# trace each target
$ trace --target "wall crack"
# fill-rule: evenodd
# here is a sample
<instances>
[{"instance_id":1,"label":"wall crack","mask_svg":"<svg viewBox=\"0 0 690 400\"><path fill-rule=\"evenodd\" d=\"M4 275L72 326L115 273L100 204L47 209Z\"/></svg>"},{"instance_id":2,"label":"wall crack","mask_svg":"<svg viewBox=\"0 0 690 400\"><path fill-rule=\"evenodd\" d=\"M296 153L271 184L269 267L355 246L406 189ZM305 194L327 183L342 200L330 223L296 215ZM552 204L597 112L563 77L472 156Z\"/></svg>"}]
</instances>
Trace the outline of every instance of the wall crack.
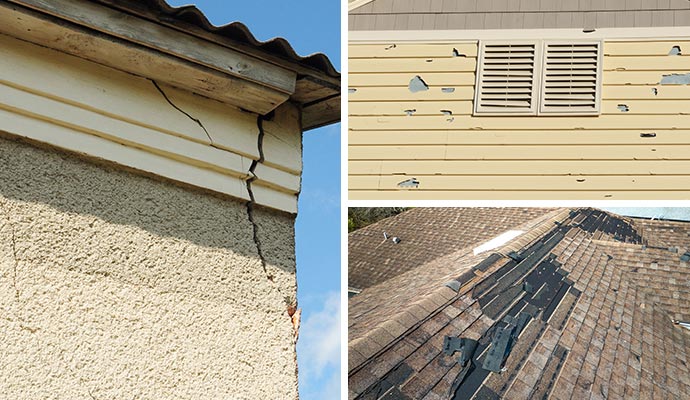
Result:
<instances>
[{"instance_id":1,"label":"wall crack","mask_svg":"<svg viewBox=\"0 0 690 400\"><path fill-rule=\"evenodd\" d=\"M263 125L263 121L270 118L260 115L257 117L257 125L259 130L257 146L259 154L259 158L257 160L253 160L249 170L249 177L246 181L246 186L250 199L246 205L248 218L253 227L253 239L256 246L258 255L260 259L262 267L266 276L269 281L274 282L274 277L268 271L266 259L265 259L258 232L259 228L254 216L254 207L256 204L252 186L253 182L258 178L255 172L255 170L259 163L263 163L264 159L263 144L265 133Z\"/></svg>"},{"instance_id":2,"label":"wall crack","mask_svg":"<svg viewBox=\"0 0 690 400\"><path fill-rule=\"evenodd\" d=\"M20 294L17 283L17 275L19 264L19 260L17 255L16 236L15 228L10 217L10 214L4 202L0 203L2 208L9 226L11 234L10 236L13 256L14 261L13 270L12 282L15 293L15 297L19 300Z\"/></svg>"},{"instance_id":3,"label":"wall crack","mask_svg":"<svg viewBox=\"0 0 690 400\"><path fill-rule=\"evenodd\" d=\"M215 147L215 144L211 136L208 131L199 119L194 117L182 109L172 102L159 85L154 80L150 80L167 102L169 104L175 109L183 114L202 128L209 140L212 147Z\"/></svg>"}]
</instances>

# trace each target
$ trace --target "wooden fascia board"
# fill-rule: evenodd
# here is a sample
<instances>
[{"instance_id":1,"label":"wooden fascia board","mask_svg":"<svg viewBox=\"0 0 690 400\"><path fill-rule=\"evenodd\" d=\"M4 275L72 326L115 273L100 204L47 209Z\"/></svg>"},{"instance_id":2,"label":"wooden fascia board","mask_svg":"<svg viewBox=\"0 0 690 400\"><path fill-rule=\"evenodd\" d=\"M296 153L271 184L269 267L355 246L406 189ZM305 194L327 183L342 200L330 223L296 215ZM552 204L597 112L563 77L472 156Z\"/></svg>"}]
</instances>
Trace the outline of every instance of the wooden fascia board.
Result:
<instances>
[{"instance_id":1,"label":"wooden fascia board","mask_svg":"<svg viewBox=\"0 0 690 400\"><path fill-rule=\"evenodd\" d=\"M341 99L341 95L337 94L332 97L315 102L309 104L303 108L303 113L302 117L303 129L305 131L317 128L339 122L341 118L340 112Z\"/></svg>"},{"instance_id":2,"label":"wooden fascia board","mask_svg":"<svg viewBox=\"0 0 690 400\"><path fill-rule=\"evenodd\" d=\"M207 30L195 24L177 20L173 21L161 18L157 15L145 9L130 10L119 3L121 2L110 0L98 0L101 2L123 11L135 12L140 16L172 29L180 31L197 37L203 40L215 43L228 48L233 49L251 56L296 72L300 76L307 76L320 80L325 87L329 87L335 90L340 90L341 81L339 77L335 77L325 73L317 68L267 52L249 44L237 41L225 36L216 34Z\"/></svg>"},{"instance_id":3,"label":"wooden fascia board","mask_svg":"<svg viewBox=\"0 0 690 400\"><path fill-rule=\"evenodd\" d=\"M295 72L216 44L207 42L175 30L83 0L11 0L0 2L0 31L21 39L154 80L175 86L261 114L266 114L287 100L294 93L297 76Z\"/></svg>"}]
</instances>

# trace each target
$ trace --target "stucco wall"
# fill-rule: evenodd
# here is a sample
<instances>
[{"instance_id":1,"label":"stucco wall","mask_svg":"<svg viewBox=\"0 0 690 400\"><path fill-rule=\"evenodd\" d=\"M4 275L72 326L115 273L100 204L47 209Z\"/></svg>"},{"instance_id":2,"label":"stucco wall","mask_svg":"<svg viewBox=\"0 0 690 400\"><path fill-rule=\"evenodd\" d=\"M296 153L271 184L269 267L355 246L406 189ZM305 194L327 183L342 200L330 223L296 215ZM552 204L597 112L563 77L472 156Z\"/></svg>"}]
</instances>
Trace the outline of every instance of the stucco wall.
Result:
<instances>
[{"instance_id":1,"label":"stucco wall","mask_svg":"<svg viewBox=\"0 0 690 400\"><path fill-rule=\"evenodd\" d=\"M267 261L267 273L262 267L245 203L218 198L162 182L86 162L72 156L34 147L0 138L0 334L0 399L161 399L296 398L297 392L294 328L286 311L286 299L295 298L294 217L260 208L253 209L263 255Z\"/></svg>"}]
</instances>

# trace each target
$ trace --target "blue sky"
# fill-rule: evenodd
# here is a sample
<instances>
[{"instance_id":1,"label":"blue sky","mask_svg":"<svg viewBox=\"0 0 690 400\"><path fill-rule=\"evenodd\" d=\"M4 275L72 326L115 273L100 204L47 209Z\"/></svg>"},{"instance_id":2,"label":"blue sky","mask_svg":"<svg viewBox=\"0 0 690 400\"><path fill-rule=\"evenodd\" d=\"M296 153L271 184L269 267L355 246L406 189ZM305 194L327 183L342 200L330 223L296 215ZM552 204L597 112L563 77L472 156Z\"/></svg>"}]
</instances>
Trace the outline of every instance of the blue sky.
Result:
<instances>
[{"instance_id":1,"label":"blue sky","mask_svg":"<svg viewBox=\"0 0 690 400\"><path fill-rule=\"evenodd\" d=\"M302 321L298 346L300 393L302 399L334 399L340 397L340 179L340 123L306 132L304 136L304 171L296 227L298 302L302 310ZM303 0L297 1L271 0L248 2L213 0L168 0L169 5L178 6L193 3L202 10L213 24L222 25L235 21L243 22L258 39L263 41L279 36L287 39L299 55L306 55L318 52L325 53L340 71L340 0Z\"/></svg>"}]
</instances>

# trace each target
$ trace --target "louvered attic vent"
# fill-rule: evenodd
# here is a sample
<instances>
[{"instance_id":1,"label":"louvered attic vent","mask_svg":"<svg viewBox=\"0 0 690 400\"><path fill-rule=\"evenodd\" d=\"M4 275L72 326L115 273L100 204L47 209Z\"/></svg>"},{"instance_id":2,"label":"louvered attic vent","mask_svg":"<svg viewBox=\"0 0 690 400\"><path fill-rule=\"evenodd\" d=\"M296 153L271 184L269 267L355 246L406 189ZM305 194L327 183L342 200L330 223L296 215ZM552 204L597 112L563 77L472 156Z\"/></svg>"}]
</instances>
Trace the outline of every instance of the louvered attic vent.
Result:
<instances>
[{"instance_id":1,"label":"louvered attic vent","mask_svg":"<svg viewBox=\"0 0 690 400\"><path fill-rule=\"evenodd\" d=\"M601 44L597 42L564 42L536 41L531 43L491 42L481 42L474 107L475 114L498 115L522 114L526 115L547 114L569 114L590 115L599 113L601 78Z\"/></svg>"},{"instance_id":2,"label":"louvered attic vent","mask_svg":"<svg viewBox=\"0 0 690 400\"><path fill-rule=\"evenodd\" d=\"M540 112L545 113L597 113L599 108L598 83L599 75L599 59L600 47L598 43L545 43L544 48L544 71L542 80L541 103Z\"/></svg>"},{"instance_id":3,"label":"louvered attic vent","mask_svg":"<svg viewBox=\"0 0 690 400\"><path fill-rule=\"evenodd\" d=\"M482 44L480 58L480 67L477 80L477 88L475 102L475 113L534 113L536 109L535 97L535 83L536 47L535 43L526 43L524 44Z\"/></svg>"}]
</instances>

